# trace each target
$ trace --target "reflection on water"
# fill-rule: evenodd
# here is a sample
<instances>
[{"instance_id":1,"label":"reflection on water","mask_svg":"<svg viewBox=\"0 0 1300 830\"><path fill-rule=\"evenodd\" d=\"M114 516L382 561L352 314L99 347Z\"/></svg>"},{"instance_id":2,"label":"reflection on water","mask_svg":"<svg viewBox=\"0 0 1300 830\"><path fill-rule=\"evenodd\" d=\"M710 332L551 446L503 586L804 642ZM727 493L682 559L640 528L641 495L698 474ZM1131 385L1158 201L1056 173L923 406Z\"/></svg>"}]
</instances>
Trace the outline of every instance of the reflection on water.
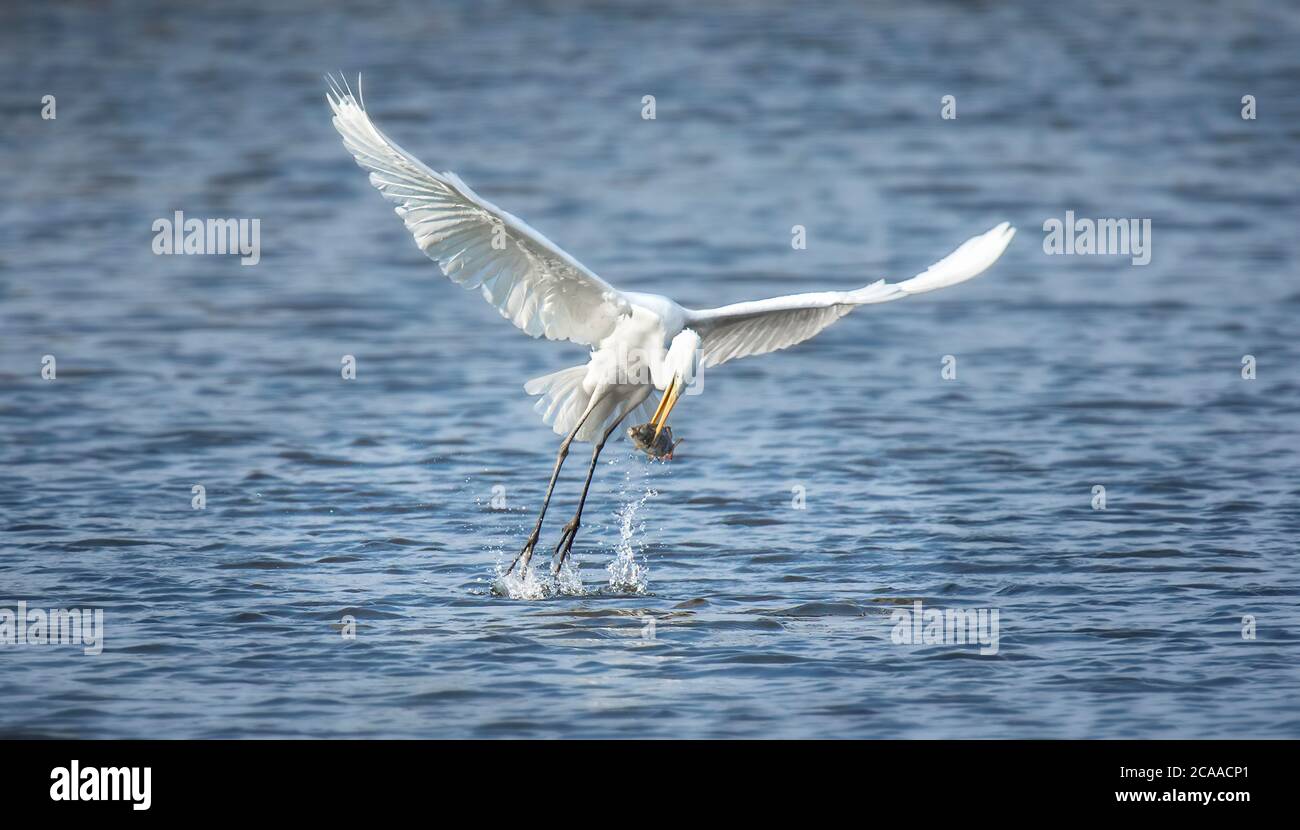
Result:
<instances>
[{"instance_id":1,"label":"reflection on water","mask_svg":"<svg viewBox=\"0 0 1300 830\"><path fill-rule=\"evenodd\" d=\"M1277 5L1100 4L1083 27L1070 7L744 3L713 11L671 1L649 16L598 6L478 3L349 11L238 2L202 11L10 3L0 13L5 201L0 202L0 600L106 611L103 654L47 646L0 649L0 733L103 737L258 736L1297 736L1297 359L1295 40L1300 18ZM699 306L911 275L970 235L1007 219L1023 230L997 268L972 283L927 297L860 310L808 345L711 371L706 394L682 400L673 425L689 439L673 463L648 465L620 441L598 471L565 589L528 602L493 593L498 565L518 551L543 493L556 445L520 388L526 379L582 361L582 349L523 338L476 297L443 281L346 155L328 121L323 73L363 71L372 114L399 143L533 224L613 283ZM1080 216L1150 218L1151 264L1120 257L1044 256L1039 227L1070 209ZM260 219L261 260L151 254L151 222L173 213ZM927 608L998 608L1000 649L894 646L889 614L920 599ZM572 510L585 464L570 460L537 554L540 568ZM39 119L44 94L57 95L58 119ZM1245 93L1261 102L1254 122L1238 114ZM959 118L940 120L940 96L952 94ZM57 380L40 379L45 354L57 356ZM643 95L656 95L656 120L641 120ZM792 226L807 228L807 250L791 249ZM356 380L339 376L342 356L356 356ZM1241 638L1243 616L1257 619L1257 640ZM1239 375L1246 354L1258 358L1254 381ZM941 378L943 355L956 357L956 379ZM1095 486L1106 487L1107 510L1091 509ZM206 509L191 508L193 485L205 487Z\"/></svg>"}]
</instances>

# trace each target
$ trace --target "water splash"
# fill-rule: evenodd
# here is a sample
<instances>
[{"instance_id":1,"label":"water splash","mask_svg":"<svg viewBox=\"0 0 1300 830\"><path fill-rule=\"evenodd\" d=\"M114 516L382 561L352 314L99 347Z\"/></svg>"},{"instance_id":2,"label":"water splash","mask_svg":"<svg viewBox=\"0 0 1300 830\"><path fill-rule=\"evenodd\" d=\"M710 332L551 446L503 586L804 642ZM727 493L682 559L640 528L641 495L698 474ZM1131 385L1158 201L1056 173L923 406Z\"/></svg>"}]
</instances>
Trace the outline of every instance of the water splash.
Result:
<instances>
[{"instance_id":1,"label":"water splash","mask_svg":"<svg viewBox=\"0 0 1300 830\"><path fill-rule=\"evenodd\" d=\"M576 561L576 556L572 551L562 565L560 571L554 578L554 583L557 593L568 596L582 596L586 593Z\"/></svg>"},{"instance_id":2,"label":"water splash","mask_svg":"<svg viewBox=\"0 0 1300 830\"><path fill-rule=\"evenodd\" d=\"M547 598L557 592L555 580L549 576L549 567L543 567L540 572L536 564L531 564L526 568L517 568L509 574L504 572L503 560L497 563L496 576L492 584L492 594L520 600L538 600Z\"/></svg>"},{"instance_id":3,"label":"water splash","mask_svg":"<svg viewBox=\"0 0 1300 830\"><path fill-rule=\"evenodd\" d=\"M645 528L645 520L638 520L639 511L647 501L659 493L647 483L650 472L650 464L635 462L626 466L620 493L620 506L616 514L620 535L615 558L606 567L609 574L608 591L615 593L646 594L648 587L648 568L644 554L645 542L641 539Z\"/></svg>"},{"instance_id":4,"label":"water splash","mask_svg":"<svg viewBox=\"0 0 1300 830\"><path fill-rule=\"evenodd\" d=\"M586 593L576 561L576 556L571 553L566 559L558 574L552 574L550 558L536 554L526 569L517 567L510 573L505 573L507 568L518 552L498 550L498 557L494 567L494 573L490 591L495 595L521 600L538 600L556 596L582 596Z\"/></svg>"},{"instance_id":5,"label":"water splash","mask_svg":"<svg viewBox=\"0 0 1300 830\"><path fill-rule=\"evenodd\" d=\"M638 518L642 507L659 493L649 483L652 465L646 462L640 453L633 452L608 462L611 468L624 468L618 495L619 506L614 514L619 535L614 559L605 566L609 576L607 587L590 590L583 584L575 551L566 560L558 574L551 574L549 561L534 561L525 569L517 569L508 574L504 571L514 557L513 550L499 549L490 591L493 595L527 601L545 599L556 596L585 596L596 593L629 594L645 595L648 590L648 566L645 558L644 521Z\"/></svg>"}]
</instances>

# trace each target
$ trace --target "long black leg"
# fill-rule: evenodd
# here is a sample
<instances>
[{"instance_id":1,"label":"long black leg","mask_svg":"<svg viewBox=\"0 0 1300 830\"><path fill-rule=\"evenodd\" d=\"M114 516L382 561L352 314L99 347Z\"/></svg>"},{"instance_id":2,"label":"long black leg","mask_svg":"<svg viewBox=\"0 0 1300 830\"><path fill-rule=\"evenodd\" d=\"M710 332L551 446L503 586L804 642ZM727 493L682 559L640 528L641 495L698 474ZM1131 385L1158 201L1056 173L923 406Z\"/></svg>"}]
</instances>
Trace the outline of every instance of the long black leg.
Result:
<instances>
[{"instance_id":1,"label":"long black leg","mask_svg":"<svg viewBox=\"0 0 1300 830\"><path fill-rule=\"evenodd\" d=\"M640 405L649 394L648 387L645 393L633 401L606 430L594 448L590 465L577 509L572 519L564 526L561 538L555 549L552 568L553 574L558 574L563 563L570 552L579 527L581 516L601 451L609 438L627 416Z\"/></svg>"},{"instance_id":2,"label":"long black leg","mask_svg":"<svg viewBox=\"0 0 1300 830\"><path fill-rule=\"evenodd\" d=\"M594 395L576 425L565 438L559 448L545 498L533 530L520 552L505 573L510 574L522 561L521 572L526 570L539 537L545 515L565 459L571 444L602 396Z\"/></svg>"}]
</instances>

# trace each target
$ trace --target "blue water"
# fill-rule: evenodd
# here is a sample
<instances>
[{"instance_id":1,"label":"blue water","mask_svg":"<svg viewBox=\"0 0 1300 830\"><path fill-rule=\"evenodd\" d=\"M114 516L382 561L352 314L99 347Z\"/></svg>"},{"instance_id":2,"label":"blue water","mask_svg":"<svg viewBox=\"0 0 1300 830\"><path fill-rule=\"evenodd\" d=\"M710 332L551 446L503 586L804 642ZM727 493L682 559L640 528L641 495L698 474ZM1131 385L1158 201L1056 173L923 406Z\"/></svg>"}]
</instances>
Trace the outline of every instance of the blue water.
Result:
<instances>
[{"instance_id":1,"label":"blue water","mask_svg":"<svg viewBox=\"0 0 1300 830\"><path fill-rule=\"evenodd\" d=\"M1297 194L1300 190L1300 10L1292 3L915 4L658 3L650 13L568 3L361 4L329 10L239 1L193 10L168 5L7 3L0 11L0 190L0 606L102 607L107 634L98 657L71 646L0 646L0 735L115 737L389 736L1300 737L1300 509ZM558 441L532 412L523 381L585 359L575 345L529 341L477 297L442 280L343 149L329 122L323 73L361 72L374 119L408 149L534 224L614 284L700 306L912 275L971 235L1007 219L1022 229L1001 263L973 283L904 302L864 308L800 348L721 366L673 414L682 449L672 464L647 465L623 441L606 451L575 551L580 589L528 601L493 592L495 573L524 540ZM1070 209L1084 217L1150 217L1154 255L1145 268L1115 256L1046 256L1041 225ZM262 259L153 255L151 223L179 209L190 216L260 218ZM896 646L890 612L919 600L928 608L997 609L999 653L964 645ZM562 479L538 562L572 510L587 451L576 450ZM957 120L939 118L941 96L956 96ZM1244 94L1257 96L1258 118L1239 117ZM45 94L57 96L57 119L39 118ZM791 249L794 224L807 227L807 250ZM207 509L191 509L192 485L206 487ZM640 118L645 94L656 95L657 119ZM45 354L57 357L56 380L40 377ZM956 380L941 378L943 355L957 358ZM339 377L347 354L357 357L357 379ZM1246 354L1257 358L1257 378L1240 376Z\"/></svg>"}]
</instances>

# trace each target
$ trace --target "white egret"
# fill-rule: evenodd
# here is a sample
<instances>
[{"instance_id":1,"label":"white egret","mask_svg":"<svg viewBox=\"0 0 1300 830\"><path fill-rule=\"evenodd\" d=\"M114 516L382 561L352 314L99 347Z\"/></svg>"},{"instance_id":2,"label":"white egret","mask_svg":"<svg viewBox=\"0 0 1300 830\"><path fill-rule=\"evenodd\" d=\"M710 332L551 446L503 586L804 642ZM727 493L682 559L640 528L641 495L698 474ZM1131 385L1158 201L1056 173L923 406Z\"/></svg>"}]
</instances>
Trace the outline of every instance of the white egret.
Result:
<instances>
[{"instance_id":1,"label":"white egret","mask_svg":"<svg viewBox=\"0 0 1300 830\"><path fill-rule=\"evenodd\" d=\"M539 398L535 408L562 439L536 525L509 570L528 567L561 468L573 441L594 443L591 461L575 516L565 525L552 557L557 574L579 530L582 511L601 450L619 424L638 409L660 431L699 367L712 367L734 359L780 350L811 338L859 306L890 301L964 282L983 272L1001 256L1016 231L1007 222L966 241L952 253L914 277L894 284L880 280L854 290L803 293L700 310L685 308L666 296L617 290L526 223L477 195L456 174L433 171L380 132L371 121L360 98L331 80L330 101L334 125L358 164L369 172L370 182L390 201L423 252L437 263L445 276L467 289L475 289L507 319L529 335L591 346L589 362L527 381L523 389ZM646 402L654 389L664 393L652 415Z\"/></svg>"}]
</instances>

